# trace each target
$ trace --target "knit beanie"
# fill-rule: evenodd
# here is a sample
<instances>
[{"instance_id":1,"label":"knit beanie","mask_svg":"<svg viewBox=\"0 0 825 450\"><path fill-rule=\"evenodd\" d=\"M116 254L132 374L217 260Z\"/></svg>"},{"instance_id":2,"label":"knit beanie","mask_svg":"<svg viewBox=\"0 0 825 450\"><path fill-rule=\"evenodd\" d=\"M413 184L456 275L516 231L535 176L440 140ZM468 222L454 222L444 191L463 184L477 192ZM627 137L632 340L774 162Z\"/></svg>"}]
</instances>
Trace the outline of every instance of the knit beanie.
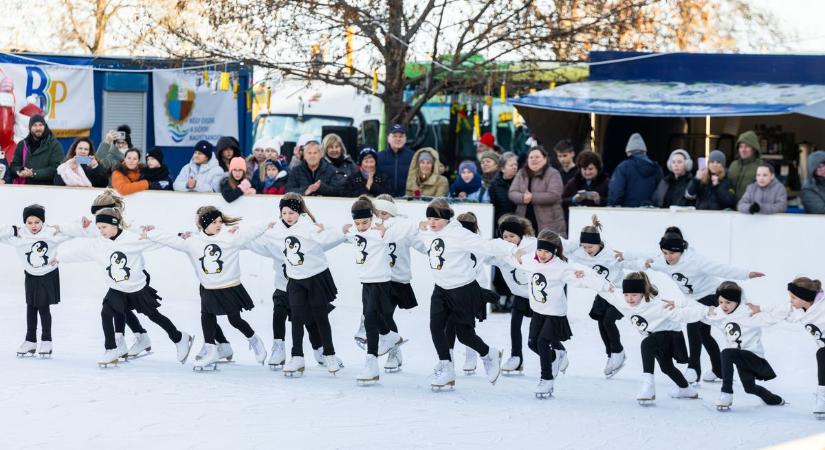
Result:
<instances>
[{"instance_id":1,"label":"knit beanie","mask_svg":"<svg viewBox=\"0 0 825 450\"><path fill-rule=\"evenodd\" d=\"M146 155L148 157L146 158L151 157L158 161L159 164L163 165L164 159L164 155L161 148L157 147L154 147L148 151Z\"/></svg>"},{"instance_id":2,"label":"knit beanie","mask_svg":"<svg viewBox=\"0 0 825 450\"><path fill-rule=\"evenodd\" d=\"M495 145L495 139L494 135L490 132L486 132L480 137L479 142L487 146L488 147L493 148Z\"/></svg>"},{"instance_id":3,"label":"knit beanie","mask_svg":"<svg viewBox=\"0 0 825 450\"><path fill-rule=\"evenodd\" d=\"M757 152L761 152L761 150L758 136L756 134L754 131L747 131L739 135L737 142L737 146L742 143L746 144L751 147Z\"/></svg>"},{"instance_id":4,"label":"knit beanie","mask_svg":"<svg viewBox=\"0 0 825 450\"><path fill-rule=\"evenodd\" d=\"M629 153L637 151L647 152L647 148L645 143L642 137L639 133L633 133L630 137L627 143L625 153Z\"/></svg>"},{"instance_id":5,"label":"knit beanie","mask_svg":"<svg viewBox=\"0 0 825 450\"><path fill-rule=\"evenodd\" d=\"M496 165L500 165L500 156L497 152L490 150L489 150L482 153L479 159L481 161L485 159L490 159L494 161Z\"/></svg>"},{"instance_id":6,"label":"knit beanie","mask_svg":"<svg viewBox=\"0 0 825 450\"><path fill-rule=\"evenodd\" d=\"M428 151L422 151L418 156L418 161L427 160L434 162L434 158L430 152Z\"/></svg>"},{"instance_id":7,"label":"knit beanie","mask_svg":"<svg viewBox=\"0 0 825 450\"><path fill-rule=\"evenodd\" d=\"M202 141L197 142L194 148L194 152L199 152L205 155L207 159L211 159L214 152L214 148L211 143L205 140L200 140Z\"/></svg>"},{"instance_id":8,"label":"knit beanie","mask_svg":"<svg viewBox=\"0 0 825 450\"><path fill-rule=\"evenodd\" d=\"M229 172L234 171L232 170L239 169L245 171L247 170L246 161L241 157L233 157L230 161L229 168Z\"/></svg>"},{"instance_id":9,"label":"knit beanie","mask_svg":"<svg viewBox=\"0 0 825 450\"><path fill-rule=\"evenodd\" d=\"M724 153L722 151L718 150L712 150L709 155L708 162L718 162L722 164L722 166L726 166L726 157Z\"/></svg>"},{"instance_id":10,"label":"knit beanie","mask_svg":"<svg viewBox=\"0 0 825 450\"><path fill-rule=\"evenodd\" d=\"M125 140L129 148L133 148L133 144L131 138L131 133L132 133L131 129L129 125L124 124L117 127L116 131L125 133Z\"/></svg>"},{"instance_id":11,"label":"knit beanie","mask_svg":"<svg viewBox=\"0 0 825 450\"><path fill-rule=\"evenodd\" d=\"M465 169L470 170L475 176L478 172L477 171L477 167L474 162L470 161L465 161L461 163L460 164L458 168L458 174L460 175Z\"/></svg>"}]
</instances>

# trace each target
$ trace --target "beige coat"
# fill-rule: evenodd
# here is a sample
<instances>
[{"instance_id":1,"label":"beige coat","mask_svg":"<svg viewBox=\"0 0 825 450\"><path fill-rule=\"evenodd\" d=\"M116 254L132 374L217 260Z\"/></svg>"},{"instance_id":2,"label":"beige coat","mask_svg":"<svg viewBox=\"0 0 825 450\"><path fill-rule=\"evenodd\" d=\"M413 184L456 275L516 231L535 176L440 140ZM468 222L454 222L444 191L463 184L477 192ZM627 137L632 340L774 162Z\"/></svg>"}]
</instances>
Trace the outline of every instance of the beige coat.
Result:
<instances>
[{"instance_id":1,"label":"beige coat","mask_svg":"<svg viewBox=\"0 0 825 450\"><path fill-rule=\"evenodd\" d=\"M416 151L411 162L406 187L406 195L413 197L417 196L440 197L447 197L449 190L449 183L446 177L439 174L441 166L438 153L434 148L426 147ZM424 180L420 180L419 175L419 164L418 166L419 155L423 152L427 152L433 157L434 163L434 169L432 174Z\"/></svg>"}]
</instances>

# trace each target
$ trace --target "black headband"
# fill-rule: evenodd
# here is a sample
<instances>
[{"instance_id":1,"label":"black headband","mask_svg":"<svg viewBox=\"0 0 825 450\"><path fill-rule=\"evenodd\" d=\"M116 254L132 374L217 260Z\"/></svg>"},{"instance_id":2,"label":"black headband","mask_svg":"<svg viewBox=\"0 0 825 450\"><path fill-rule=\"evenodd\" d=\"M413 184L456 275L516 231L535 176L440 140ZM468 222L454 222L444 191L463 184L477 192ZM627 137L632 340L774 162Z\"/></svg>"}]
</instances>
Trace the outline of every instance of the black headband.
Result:
<instances>
[{"instance_id":1,"label":"black headband","mask_svg":"<svg viewBox=\"0 0 825 450\"><path fill-rule=\"evenodd\" d=\"M45 222L45 209L41 207L37 206L30 206L23 209L23 221L25 222L29 216L34 216L38 218L42 221L40 222Z\"/></svg>"},{"instance_id":2,"label":"black headband","mask_svg":"<svg viewBox=\"0 0 825 450\"><path fill-rule=\"evenodd\" d=\"M686 243L683 239L676 237L669 236L665 236L660 240L659 245L661 249L667 250L673 252L683 253L686 248Z\"/></svg>"},{"instance_id":3,"label":"black headband","mask_svg":"<svg viewBox=\"0 0 825 450\"><path fill-rule=\"evenodd\" d=\"M737 303L741 303L742 291L738 289L717 289L716 294L720 296L729 301L732 301Z\"/></svg>"},{"instance_id":4,"label":"black headband","mask_svg":"<svg viewBox=\"0 0 825 450\"><path fill-rule=\"evenodd\" d=\"M451 209L441 210L428 206L426 209L426 217L429 218L443 219L448 220L453 217L453 212Z\"/></svg>"},{"instance_id":5,"label":"black headband","mask_svg":"<svg viewBox=\"0 0 825 450\"><path fill-rule=\"evenodd\" d=\"M359 219L363 219L370 218L374 215L373 214L371 209L356 209L351 212L353 220Z\"/></svg>"},{"instance_id":6,"label":"black headband","mask_svg":"<svg viewBox=\"0 0 825 450\"><path fill-rule=\"evenodd\" d=\"M525 235L525 230L521 223L513 221L504 221L499 226L499 233L503 235L503 231L507 231L516 235L521 238Z\"/></svg>"},{"instance_id":7,"label":"black headband","mask_svg":"<svg viewBox=\"0 0 825 450\"><path fill-rule=\"evenodd\" d=\"M102 209L107 208L112 208L116 207L116 204L112 203L111 204L99 205L92 205L91 208L91 214L95 214Z\"/></svg>"},{"instance_id":8,"label":"black headband","mask_svg":"<svg viewBox=\"0 0 825 450\"><path fill-rule=\"evenodd\" d=\"M818 291L810 290L792 283L788 283L787 288L789 292L790 292L802 300L809 302L813 302L816 298Z\"/></svg>"},{"instance_id":9,"label":"black headband","mask_svg":"<svg viewBox=\"0 0 825 450\"><path fill-rule=\"evenodd\" d=\"M116 226L120 226L120 220L116 217L111 215L103 214L97 214L95 219L96 223L103 223Z\"/></svg>"},{"instance_id":10,"label":"black headband","mask_svg":"<svg viewBox=\"0 0 825 450\"><path fill-rule=\"evenodd\" d=\"M478 233L478 225L476 222L469 220L458 220L459 223L466 229L474 233Z\"/></svg>"},{"instance_id":11,"label":"black headband","mask_svg":"<svg viewBox=\"0 0 825 450\"><path fill-rule=\"evenodd\" d=\"M646 286L645 280L641 279L624 279L622 282L622 290L624 294L646 294L645 284Z\"/></svg>"},{"instance_id":12,"label":"black headband","mask_svg":"<svg viewBox=\"0 0 825 450\"><path fill-rule=\"evenodd\" d=\"M212 210L203 214L198 218L199 224L204 232L207 227L220 217L222 217L222 213L218 210Z\"/></svg>"},{"instance_id":13,"label":"black headband","mask_svg":"<svg viewBox=\"0 0 825 450\"><path fill-rule=\"evenodd\" d=\"M603 245L599 233L585 232L581 232L580 237L580 243L584 244Z\"/></svg>"},{"instance_id":14,"label":"black headband","mask_svg":"<svg viewBox=\"0 0 825 450\"><path fill-rule=\"evenodd\" d=\"M279 203L279 211L286 207L290 209L299 214L303 213L305 212L301 201L297 199L281 199Z\"/></svg>"},{"instance_id":15,"label":"black headband","mask_svg":"<svg viewBox=\"0 0 825 450\"><path fill-rule=\"evenodd\" d=\"M546 250L557 256L560 254L560 249L556 245L551 242L544 240L537 240L537 249Z\"/></svg>"}]
</instances>

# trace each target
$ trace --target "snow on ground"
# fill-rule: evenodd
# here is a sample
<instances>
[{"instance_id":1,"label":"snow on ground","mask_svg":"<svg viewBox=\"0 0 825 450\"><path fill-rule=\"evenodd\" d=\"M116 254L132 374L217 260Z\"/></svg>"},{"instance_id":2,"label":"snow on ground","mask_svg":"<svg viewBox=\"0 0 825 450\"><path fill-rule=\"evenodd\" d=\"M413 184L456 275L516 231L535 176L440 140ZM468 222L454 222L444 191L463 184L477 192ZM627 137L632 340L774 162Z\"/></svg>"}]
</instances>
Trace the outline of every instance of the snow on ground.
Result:
<instances>
[{"instance_id":1,"label":"snow on ground","mask_svg":"<svg viewBox=\"0 0 825 450\"><path fill-rule=\"evenodd\" d=\"M767 355L779 376L765 385L786 398L790 405L770 408L735 385L734 409L720 414L713 406L720 384L704 384L699 400L673 400L666 395L673 383L657 372L657 405L640 408L634 399L640 383L639 336L625 320L619 323L630 362L613 380L603 379L604 354L595 323L588 318L589 298L583 291L573 293L569 316L575 336L567 345L572 365L556 382L555 398L537 401L531 393L538 378L538 358L526 348L526 375L501 378L495 387L488 384L481 369L475 376L458 375L455 392L431 393L427 380L436 359L428 332L426 300L421 308L396 314L400 330L409 341L403 348L405 359L402 373L383 375L377 386L360 387L353 381L364 355L351 338L358 324L360 306L351 292L341 296L331 318L336 346L347 367L335 378L320 367L311 367L303 379L285 379L282 374L256 365L242 335L220 319L235 350L237 363L221 366L219 373L193 373L190 363L183 366L174 361L174 348L161 329L142 317L152 338L155 354L109 369L99 369L95 362L103 351L97 300L66 298L54 310L55 357L49 360L15 358L14 351L25 334L24 305L21 295L0 299L0 421L4 448L198 448L531 448L542 447L586 449L619 448L758 448L817 433L825 426L811 417L816 383L815 347L802 330L785 323L766 331L764 338ZM196 298L166 301L161 309L183 330L201 336ZM509 349L509 315L495 314L478 327L480 335L494 346ZM266 300L245 315L269 346L271 337L271 303ZM458 347L458 365L463 361L463 347Z\"/></svg>"}]
</instances>

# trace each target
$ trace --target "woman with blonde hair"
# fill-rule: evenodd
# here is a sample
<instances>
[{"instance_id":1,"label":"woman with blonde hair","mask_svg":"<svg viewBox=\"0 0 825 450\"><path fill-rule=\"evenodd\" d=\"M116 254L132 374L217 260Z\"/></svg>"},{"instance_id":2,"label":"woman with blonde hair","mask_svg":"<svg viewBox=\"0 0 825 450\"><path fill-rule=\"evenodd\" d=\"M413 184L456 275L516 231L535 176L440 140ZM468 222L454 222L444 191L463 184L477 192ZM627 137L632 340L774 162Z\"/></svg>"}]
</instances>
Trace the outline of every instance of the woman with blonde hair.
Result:
<instances>
[{"instance_id":1,"label":"woman with blonde hair","mask_svg":"<svg viewBox=\"0 0 825 450\"><path fill-rule=\"evenodd\" d=\"M331 164L335 172L333 184L339 187L346 186L347 180L359 172L357 165L347 153L347 150L340 136L331 132L322 139L322 152L326 161ZM346 194L342 192L337 194L342 196Z\"/></svg>"},{"instance_id":2,"label":"woman with blonde hair","mask_svg":"<svg viewBox=\"0 0 825 450\"><path fill-rule=\"evenodd\" d=\"M449 183L446 177L441 175L441 166L438 151L430 147L425 147L415 152L411 162L407 179L406 190L406 196L411 197L443 197L448 195L449 191Z\"/></svg>"}]
</instances>

